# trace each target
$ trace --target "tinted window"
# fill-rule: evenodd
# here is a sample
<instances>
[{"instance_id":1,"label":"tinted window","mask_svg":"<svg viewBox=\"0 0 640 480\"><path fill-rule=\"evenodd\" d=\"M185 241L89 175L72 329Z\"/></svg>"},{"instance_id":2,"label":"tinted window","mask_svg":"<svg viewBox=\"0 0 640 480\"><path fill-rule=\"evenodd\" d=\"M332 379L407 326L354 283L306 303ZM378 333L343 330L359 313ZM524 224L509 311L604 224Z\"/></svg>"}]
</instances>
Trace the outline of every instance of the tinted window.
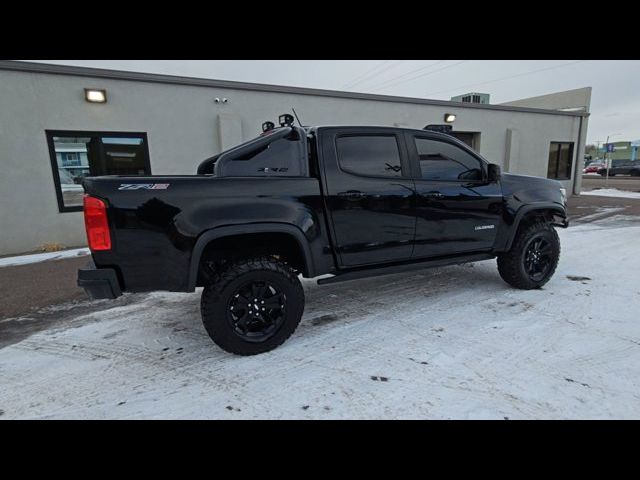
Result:
<instances>
[{"instance_id":1,"label":"tinted window","mask_svg":"<svg viewBox=\"0 0 640 480\"><path fill-rule=\"evenodd\" d=\"M447 142L423 138L415 138L415 143L419 158L421 172L423 179L437 180L482 180L482 173L480 161L459 147Z\"/></svg>"},{"instance_id":2,"label":"tinted window","mask_svg":"<svg viewBox=\"0 0 640 480\"><path fill-rule=\"evenodd\" d=\"M547 176L549 178L562 180L571 178L573 150L573 143L568 143L552 142L549 149L548 170Z\"/></svg>"},{"instance_id":3,"label":"tinted window","mask_svg":"<svg viewBox=\"0 0 640 480\"><path fill-rule=\"evenodd\" d=\"M340 166L345 170L361 175L370 176L399 177L402 175L400 157L396 136L350 136L337 138L336 142Z\"/></svg>"},{"instance_id":4,"label":"tinted window","mask_svg":"<svg viewBox=\"0 0 640 480\"><path fill-rule=\"evenodd\" d=\"M293 139L281 138L243 154L239 155L224 163L222 170L217 172L219 175L228 176L263 176L267 175L298 176L305 174L302 170L303 152L301 142Z\"/></svg>"},{"instance_id":5,"label":"tinted window","mask_svg":"<svg viewBox=\"0 0 640 480\"><path fill-rule=\"evenodd\" d=\"M119 135L112 133L94 133L70 132L58 135L53 132L47 132L47 137L51 148L52 164L54 171L54 180L58 194L60 211L81 210L84 191L81 184L84 177L88 176L111 175L150 175L149 156L145 135L141 134Z\"/></svg>"}]
</instances>

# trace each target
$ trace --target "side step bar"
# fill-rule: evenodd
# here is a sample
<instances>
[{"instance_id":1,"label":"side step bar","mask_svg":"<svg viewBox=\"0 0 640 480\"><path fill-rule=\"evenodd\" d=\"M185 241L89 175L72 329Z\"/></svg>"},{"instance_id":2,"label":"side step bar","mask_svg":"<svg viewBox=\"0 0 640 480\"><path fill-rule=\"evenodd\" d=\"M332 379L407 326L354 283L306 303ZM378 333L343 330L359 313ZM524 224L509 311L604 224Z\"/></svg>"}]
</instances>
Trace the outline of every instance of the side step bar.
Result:
<instances>
[{"instance_id":1,"label":"side step bar","mask_svg":"<svg viewBox=\"0 0 640 480\"><path fill-rule=\"evenodd\" d=\"M317 283L321 285L353 280L369 277L379 276L426 269L436 267L473 262L495 258L496 254L486 253L461 255L438 258L419 262L389 265L389 266L366 268L360 268L356 270L351 270L339 273L331 277L319 279Z\"/></svg>"}]
</instances>

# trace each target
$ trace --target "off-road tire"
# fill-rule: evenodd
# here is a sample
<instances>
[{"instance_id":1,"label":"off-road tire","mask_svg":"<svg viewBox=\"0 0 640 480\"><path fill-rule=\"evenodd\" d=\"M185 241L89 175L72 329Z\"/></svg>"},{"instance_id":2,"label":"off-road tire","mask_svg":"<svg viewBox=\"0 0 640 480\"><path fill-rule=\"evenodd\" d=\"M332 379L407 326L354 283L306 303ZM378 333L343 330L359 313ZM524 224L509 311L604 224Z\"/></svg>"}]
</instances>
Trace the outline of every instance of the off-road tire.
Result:
<instances>
[{"instance_id":1,"label":"off-road tire","mask_svg":"<svg viewBox=\"0 0 640 480\"><path fill-rule=\"evenodd\" d=\"M538 221L524 227L517 233L510 250L497 256L498 271L503 280L515 288L527 290L539 288L546 284L553 275L556 269L560 255L560 242L557 233L552 225L544 222ZM525 249L533 239L540 236L544 237L551 245L552 251L550 268L541 280L534 281L525 270Z\"/></svg>"},{"instance_id":2,"label":"off-road tire","mask_svg":"<svg viewBox=\"0 0 640 480\"><path fill-rule=\"evenodd\" d=\"M239 355L255 355L275 349L289 338L298 326L304 310L304 291L295 271L288 265L271 257L259 257L235 261L225 266L223 270L213 275L212 282L204 288L201 298L201 313L204 326L212 341L225 351ZM229 303L232 297L242 285L254 281L267 281L278 288L284 295L284 321L272 335L264 341L248 341L236 332L228 314Z\"/></svg>"}]
</instances>

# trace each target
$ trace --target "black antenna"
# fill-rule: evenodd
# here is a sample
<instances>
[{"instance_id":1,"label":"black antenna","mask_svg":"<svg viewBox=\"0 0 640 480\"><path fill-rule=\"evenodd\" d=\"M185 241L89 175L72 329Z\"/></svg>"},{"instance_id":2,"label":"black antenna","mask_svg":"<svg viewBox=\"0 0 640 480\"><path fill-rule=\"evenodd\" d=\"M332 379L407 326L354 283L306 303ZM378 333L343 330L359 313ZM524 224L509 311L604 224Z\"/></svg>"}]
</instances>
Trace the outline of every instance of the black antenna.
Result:
<instances>
[{"instance_id":1,"label":"black antenna","mask_svg":"<svg viewBox=\"0 0 640 480\"><path fill-rule=\"evenodd\" d=\"M292 110L295 116L297 121L298 121L300 127L304 127L300 121L300 119L299 119L297 114L294 108L292 106Z\"/></svg>"}]
</instances>

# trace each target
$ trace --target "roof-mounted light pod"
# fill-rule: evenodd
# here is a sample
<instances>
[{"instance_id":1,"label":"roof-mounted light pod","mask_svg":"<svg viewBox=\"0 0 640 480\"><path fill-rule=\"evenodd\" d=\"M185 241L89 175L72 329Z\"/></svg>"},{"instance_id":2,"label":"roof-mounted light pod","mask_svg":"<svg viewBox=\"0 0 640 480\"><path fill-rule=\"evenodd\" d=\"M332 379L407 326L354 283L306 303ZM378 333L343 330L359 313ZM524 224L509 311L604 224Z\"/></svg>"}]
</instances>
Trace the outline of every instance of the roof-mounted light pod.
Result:
<instances>
[{"instance_id":1,"label":"roof-mounted light pod","mask_svg":"<svg viewBox=\"0 0 640 480\"><path fill-rule=\"evenodd\" d=\"M292 125L294 121L294 117L290 114L283 114L279 116L279 125L283 127Z\"/></svg>"}]
</instances>

